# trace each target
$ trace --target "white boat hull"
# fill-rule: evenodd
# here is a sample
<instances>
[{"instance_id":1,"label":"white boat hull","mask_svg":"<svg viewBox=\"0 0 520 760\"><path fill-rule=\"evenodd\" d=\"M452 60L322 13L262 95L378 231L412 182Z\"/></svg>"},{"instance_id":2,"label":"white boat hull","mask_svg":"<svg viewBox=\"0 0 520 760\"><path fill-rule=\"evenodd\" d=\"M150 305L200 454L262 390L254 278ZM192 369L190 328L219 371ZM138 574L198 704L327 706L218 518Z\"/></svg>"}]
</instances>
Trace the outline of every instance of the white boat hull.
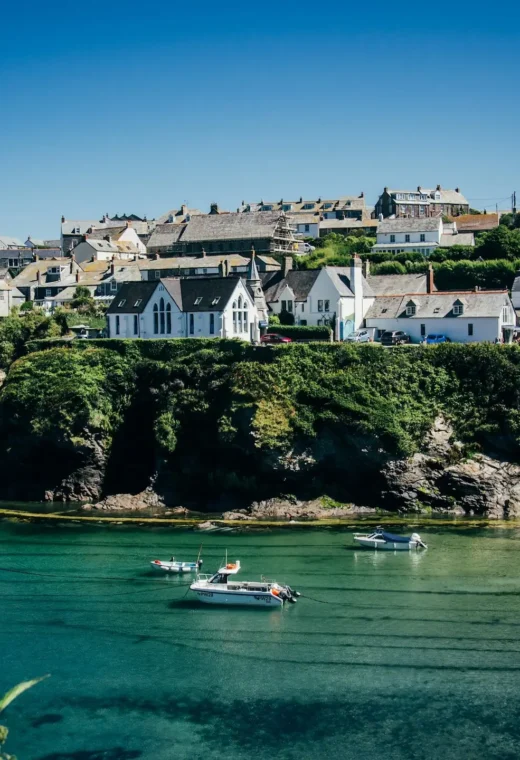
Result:
<instances>
[{"instance_id":1,"label":"white boat hull","mask_svg":"<svg viewBox=\"0 0 520 760\"><path fill-rule=\"evenodd\" d=\"M195 572L197 568L196 564L192 563L165 562L157 560L155 560L150 563L154 569L166 572L175 573L186 573Z\"/></svg>"},{"instance_id":2,"label":"white boat hull","mask_svg":"<svg viewBox=\"0 0 520 760\"><path fill-rule=\"evenodd\" d=\"M239 591L235 592L225 591L214 591L207 589L192 589L201 603L220 605L233 605L267 607L271 608L283 606L283 600L275 596L268 592L247 592Z\"/></svg>"},{"instance_id":3,"label":"white boat hull","mask_svg":"<svg viewBox=\"0 0 520 760\"><path fill-rule=\"evenodd\" d=\"M392 542L364 537L358 536L360 537L354 536L354 541L362 547L372 549L383 551L406 551L415 550L419 548L417 541L403 542Z\"/></svg>"}]
</instances>

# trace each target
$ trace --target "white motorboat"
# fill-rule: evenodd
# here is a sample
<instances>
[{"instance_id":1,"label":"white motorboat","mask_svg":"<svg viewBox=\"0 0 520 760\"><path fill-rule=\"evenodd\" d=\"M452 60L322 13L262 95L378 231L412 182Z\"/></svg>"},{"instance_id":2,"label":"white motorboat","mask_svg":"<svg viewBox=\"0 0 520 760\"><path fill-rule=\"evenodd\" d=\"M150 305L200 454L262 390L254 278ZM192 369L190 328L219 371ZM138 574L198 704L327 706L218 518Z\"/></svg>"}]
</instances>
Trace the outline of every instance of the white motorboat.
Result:
<instances>
[{"instance_id":1,"label":"white motorboat","mask_svg":"<svg viewBox=\"0 0 520 760\"><path fill-rule=\"evenodd\" d=\"M422 540L419 534L415 533L408 537L389 533L385 531L380 527L377 527L374 532L367 534L353 534L354 541L363 547L378 550L401 551L417 550L422 548L426 549L427 545Z\"/></svg>"},{"instance_id":2,"label":"white motorboat","mask_svg":"<svg viewBox=\"0 0 520 760\"><path fill-rule=\"evenodd\" d=\"M199 574L196 581L190 585L190 590L194 592L201 602L210 604L231 605L242 605L268 607L283 607L285 602L295 603L299 594L288 586L279 584L273 581L261 580L257 582L249 582L234 580L233 578L240 570L240 560L233 563L227 563L212 575L205 575Z\"/></svg>"},{"instance_id":3,"label":"white motorboat","mask_svg":"<svg viewBox=\"0 0 520 760\"><path fill-rule=\"evenodd\" d=\"M170 561L154 560L150 563L154 569L160 570L173 573L188 573L198 571L203 563L202 558L194 562L186 562L178 561L173 558Z\"/></svg>"}]
</instances>

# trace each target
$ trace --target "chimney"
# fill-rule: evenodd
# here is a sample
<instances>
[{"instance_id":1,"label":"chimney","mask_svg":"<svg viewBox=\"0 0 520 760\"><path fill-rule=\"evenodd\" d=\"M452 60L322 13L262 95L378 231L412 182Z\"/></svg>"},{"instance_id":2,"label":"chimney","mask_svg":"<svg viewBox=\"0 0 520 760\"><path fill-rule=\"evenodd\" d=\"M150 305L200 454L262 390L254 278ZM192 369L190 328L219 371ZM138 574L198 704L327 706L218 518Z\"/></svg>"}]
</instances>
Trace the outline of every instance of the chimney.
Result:
<instances>
[{"instance_id":1,"label":"chimney","mask_svg":"<svg viewBox=\"0 0 520 760\"><path fill-rule=\"evenodd\" d=\"M219 261L219 276L223 278L225 275L224 259L221 259L220 263Z\"/></svg>"},{"instance_id":2,"label":"chimney","mask_svg":"<svg viewBox=\"0 0 520 760\"><path fill-rule=\"evenodd\" d=\"M78 271L76 271L75 277L76 283L79 283L80 279L80 272Z\"/></svg>"},{"instance_id":3,"label":"chimney","mask_svg":"<svg viewBox=\"0 0 520 760\"><path fill-rule=\"evenodd\" d=\"M360 195L359 196L360 198L364 198L365 196L364 191L361 191Z\"/></svg>"},{"instance_id":4,"label":"chimney","mask_svg":"<svg viewBox=\"0 0 520 760\"><path fill-rule=\"evenodd\" d=\"M427 278L427 293L430 294L434 292L435 292L434 281L434 272L432 264L430 263L428 267Z\"/></svg>"},{"instance_id":5,"label":"chimney","mask_svg":"<svg viewBox=\"0 0 520 760\"><path fill-rule=\"evenodd\" d=\"M284 257L283 266L283 277L287 277L288 272L293 269L293 258L290 256L286 256Z\"/></svg>"},{"instance_id":6,"label":"chimney","mask_svg":"<svg viewBox=\"0 0 520 760\"><path fill-rule=\"evenodd\" d=\"M62 224L65 223L66 220L64 216L62 214L61 221Z\"/></svg>"},{"instance_id":7,"label":"chimney","mask_svg":"<svg viewBox=\"0 0 520 760\"><path fill-rule=\"evenodd\" d=\"M384 192L387 193L388 191L388 187L384 187Z\"/></svg>"},{"instance_id":8,"label":"chimney","mask_svg":"<svg viewBox=\"0 0 520 760\"><path fill-rule=\"evenodd\" d=\"M227 259L224 259L223 262L223 266L224 276L227 277L229 276L229 263Z\"/></svg>"},{"instance_id":9,"label":"chimney","mask_svg":"<svg viewBox=\"0 0 520 760\"><path fill-rule=\"evenodd\" d=\"M110 267L110 274L113 276L115 273L115 263L113 258Z\"/></svg>"},{"instance_id":10,"label":"chimney","mask_svg":"<svg viewBox=\"0 0 520 760\"><path fill-rule=\"evenodd\" d=\"M422 191L422 187L420 186L417 187L417 192L421 193Z\"/></svg>"},{"instance_id":11,"label":"chimney","mask_svg":"<svg viewBox=\"0 0 520 760\"><path fill-rule=\"evenodd\" d=\"M217 203L212 203L210 206L210 214L219 214L219 208Z\"/></svg>"},{"instance_id":12,"label":"chimney","mask_svg":"<svg viewBox=\"0 0 520 760\"><path fill-rule=\"evenodd\" d=\"M455 188L455 192L460 193L460 188L456 187L458 188Z\"/></svg>"},{"instance_id":13,"label":"chimney","mask_svg":"<svg viewBox=\"0 0 520 760\"><path fill-rule=\"evenodd\" d=\"M362 269L364 277L366 278L369 276L370 272L370 260L367 258L363 260L362 265Z\"/></svg>"},{"instance_id":14,"label":"chimney","mask_svg":"<svg viewBox=\"0 0 520 760\"><path fill-rule=\"evenodd\" d=\"M436 187L437 192L438 191L442 191L440 190L442 189L440 184L439 183Z\"/></svg>"},{"instance_id":15,"label":"chimney","mask_svg":"<svg viewBox=\"0 0 520 760\"><path fill-rule=\"evenodd\" d=\"M300 196L299 203L301 204L303 202L303 198L301 197Z\"/></svg>"},{"instance_id":16,"label":"chimney","mask_svg":"<svg viewBox=\"0 0 520 760\"><path fill-rule=\"evenodd\" d=\"M70 267L70 274L73 274L74 272L74 260L71 256Z\"/></svg>"},{"instance_id":17,"label":"chimney","mask_svg":"<svg viewBox=\"0 0 520 760\"><path fill-rule=\"evenodd\" d=\"M182 216L185 216L188 212L188 208L186 204L182 204L181 207L181 212Z\"/></svg>"},{"instance_id":18,"label":"chimney","mask_svg":"<svg viewBox=\"0 0 520 760\"><path fill-rule=\"evenodd\" d=\"M37 275L36 277L38 286L41 285L41 274L40 270L37 271Z\"/></svg>"}]
</instances>

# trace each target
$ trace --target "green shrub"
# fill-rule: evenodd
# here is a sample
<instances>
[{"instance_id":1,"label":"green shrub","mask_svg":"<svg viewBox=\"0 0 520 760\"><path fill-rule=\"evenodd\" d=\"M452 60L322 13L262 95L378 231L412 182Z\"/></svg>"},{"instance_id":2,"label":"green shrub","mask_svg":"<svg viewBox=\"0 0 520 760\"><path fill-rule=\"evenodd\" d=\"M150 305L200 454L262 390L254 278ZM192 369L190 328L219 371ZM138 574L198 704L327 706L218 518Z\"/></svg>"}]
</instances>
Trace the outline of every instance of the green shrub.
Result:
<instances>
[{"instance_id":1,"label":"green shrub","mask_svg":"<svg viewBox=\"0 0 520 760\"><path fill-rule=\"evenodd\" d=\"M277 328L276 332L281 335L293 339L294 341L303 340L330 341L331 337L331 328L325 325L319 326L289 325L284 325Z\"/></svg>"}]
</instances>

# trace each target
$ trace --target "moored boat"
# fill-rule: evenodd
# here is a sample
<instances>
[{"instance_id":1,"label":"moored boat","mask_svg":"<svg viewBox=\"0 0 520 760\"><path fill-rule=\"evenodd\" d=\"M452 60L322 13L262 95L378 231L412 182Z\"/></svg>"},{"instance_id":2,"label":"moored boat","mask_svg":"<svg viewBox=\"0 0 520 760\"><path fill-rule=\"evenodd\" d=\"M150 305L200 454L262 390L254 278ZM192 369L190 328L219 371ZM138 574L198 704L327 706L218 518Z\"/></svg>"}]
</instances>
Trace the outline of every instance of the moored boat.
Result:
<instances>
[{"instance_id":1,"label":"moored boat","mask_svg":"<svg viewBox=\"0 0 520 760\"><path fill-rule=\"evenodd\" d=\"M194 562L186 562L178 561L173 558L170 561L154 560L150 563L154 569L160 570L173 573L186 573L198 571L203 563L202 558Z\"/></svg>"},{"instance_id":2,"label":"moored boat","mask_svg":"<svg viewBox=\"0 0 520 760\"><path fill-rule=\"evenodd\" d=\"M427 546L422 540L419 534L413 533L408 537L390 533L385 531L381 527L377 527L371 534L353 534L354 541L362 547L379 550L400 551L408 551L414 549L427 548Z\"/></svg>"},{"instance_id":3,"label":"moored boat","mask_svg":"<svg viewBox=\"0 0 520 760\"><path fill-rule=\"evenodd\" d=\"M226 605L240 605L270 607L283 607L285 602L296 602L299 594L287 585L279 584L273 581L261 580L257 582L238 581L232 578L240 571L240 560L233 563L227 563L212 575L205 575L199 574L196 581L190 585L190 590L195 593L199 600L204 603Z\"/></svg>"}]
</instances>

